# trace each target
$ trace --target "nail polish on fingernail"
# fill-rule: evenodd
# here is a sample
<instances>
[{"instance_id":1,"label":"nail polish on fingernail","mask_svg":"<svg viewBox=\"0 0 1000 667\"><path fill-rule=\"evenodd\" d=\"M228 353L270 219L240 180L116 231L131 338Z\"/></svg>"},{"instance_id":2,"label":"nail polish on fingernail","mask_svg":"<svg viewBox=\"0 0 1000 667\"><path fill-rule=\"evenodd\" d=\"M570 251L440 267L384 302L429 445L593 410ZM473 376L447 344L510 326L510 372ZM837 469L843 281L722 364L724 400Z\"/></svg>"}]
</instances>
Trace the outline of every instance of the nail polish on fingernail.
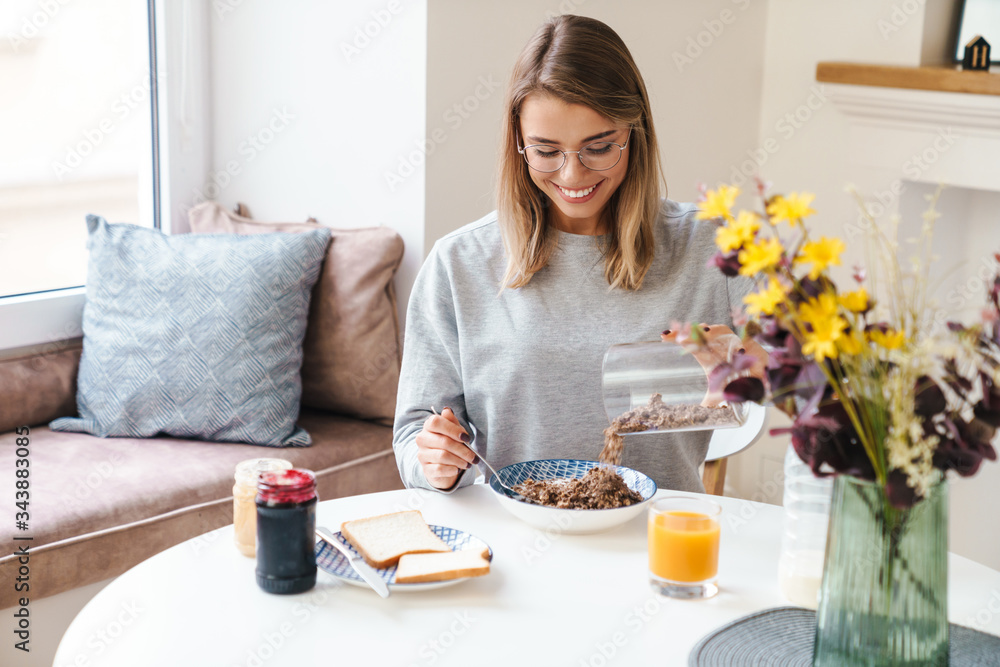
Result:
<instances>
[{"instance_id":1,"label":"nail polish on fingernail","mask_svg":"<svg viewBox=\"0 0 1000 667\"><path fill-rule=\"evenodd\" d=\"M662 332L662 335L668 335L671 333L671 329L667 329Z\"/></svg>"},{"instance_id":2,"label":"nail polish on fingernail","mask_svg":"<svg viewBox=\"0 0 1000 667\"><path fill-rule=\"evenodd\" d=\"M474 457L473 464L479 464L480 462L480 457L477 455Z\"/></svg>"},{"instance_id":3,"label":"nail polish on fingernail","mask_svg":"<svg viewBox=\"0 0 1000 667\"><path fill-rule=\"evenodd\" d=\"M466 462L464 469L468 470L471 466L473 464Z\"/></svg>"},{"instance_id":4,"label":"nail polish on fingernail","mask_svg":"<svg viewBox=\"0 0 1000 667\"><path fill-rule=\"evenodd\" d=\"M471 439L468 433L462 433L460 437L463 442L467 444L471 443Z\"/></svg>"}]
</instances>

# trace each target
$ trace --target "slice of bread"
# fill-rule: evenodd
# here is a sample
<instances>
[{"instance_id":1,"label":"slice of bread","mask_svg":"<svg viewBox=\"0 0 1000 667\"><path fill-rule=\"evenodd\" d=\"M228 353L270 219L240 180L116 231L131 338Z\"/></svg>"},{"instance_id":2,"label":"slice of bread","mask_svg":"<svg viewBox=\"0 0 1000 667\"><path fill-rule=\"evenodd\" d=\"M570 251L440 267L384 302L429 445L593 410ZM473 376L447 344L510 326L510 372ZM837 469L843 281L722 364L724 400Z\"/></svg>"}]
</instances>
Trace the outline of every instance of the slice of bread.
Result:
<instances>
[{"instance_id":1,"label":"slice of bread","mask_svg":"<svg viewBox=\"0 0 1000 667\"><path fill-rule=\"evenodd\" d=\"M445 553L432 553L408 554L401 557L397 566L395 583L421 583L448 580L458 578L482 576L490 572L490 563L480 551L470 549Z\"/></svg>"},{"instance_id":2,"label":"slice of bread","mask_svg":"<svg viewBox=\"0 0 1000 667\"><path fill-rule=\"evenodd\" d=\"M343 522L340 532L373 568L385 568L396 564L402 555L410 553L443 552L450 552L448 545L433 533L418 510L410 510Z\"/></svg>"}]
</instances>

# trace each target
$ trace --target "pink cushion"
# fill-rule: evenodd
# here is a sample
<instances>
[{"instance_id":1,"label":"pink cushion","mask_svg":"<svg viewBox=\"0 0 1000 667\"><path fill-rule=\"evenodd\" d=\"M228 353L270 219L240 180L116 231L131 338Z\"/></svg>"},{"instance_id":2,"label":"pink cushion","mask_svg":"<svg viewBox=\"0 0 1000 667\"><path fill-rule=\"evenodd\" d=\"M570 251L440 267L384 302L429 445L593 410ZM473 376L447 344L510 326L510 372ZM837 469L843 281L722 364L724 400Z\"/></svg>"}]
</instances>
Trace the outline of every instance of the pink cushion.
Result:
<instances>
[{"instance_id":1,"label":"pink cushion","mask_svg":"<svg viewBox=\"0 0 1000 667\"><path fill-rule=\"evenodd\" d=\"M55 418L76 415L76 381L82 346L80 338L49 344L0 360L0 432L6 432L20 426L47 423Z\"/></svg>"},{"instance_id":2,"label":"pink cushion","mask_svg":"<svg viewBox=\"0 0 1000 667\"><path fill-rule=\"evenodd\" d=\"M391 425L394 415L401 354L393 277L403 257L403 241L396 232L386 227L334 230L322 271L313 291L303 353L303 405ZM299 232L320 227L314 223L262 223L233 213L214 202L204 202L189 211L192 232L250 234L276 232Z\"/></svg>"}]
</instances>

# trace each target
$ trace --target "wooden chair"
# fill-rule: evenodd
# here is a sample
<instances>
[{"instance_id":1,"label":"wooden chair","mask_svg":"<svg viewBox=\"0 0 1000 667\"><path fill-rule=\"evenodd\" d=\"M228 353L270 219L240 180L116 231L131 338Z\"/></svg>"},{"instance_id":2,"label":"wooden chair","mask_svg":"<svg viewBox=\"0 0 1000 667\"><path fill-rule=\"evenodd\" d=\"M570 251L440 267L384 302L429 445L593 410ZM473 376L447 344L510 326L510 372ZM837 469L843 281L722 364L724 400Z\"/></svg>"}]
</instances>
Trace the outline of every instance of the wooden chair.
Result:
<instances>
[{"instance_id":1,"label":"wooden chair","mask_svg":"<svg viewBox=\"0 0 1000 667\"><path fill-rule=\"evenodd\" d=\"M728 457L733 455L753 445L760 437L766 427L767 417L767 408L751 402L746 422L741 427L715 430L711 439L705 461L703 475L703 482L706 493L721 496L723 493Z\"/></svg>"}]
</instances>

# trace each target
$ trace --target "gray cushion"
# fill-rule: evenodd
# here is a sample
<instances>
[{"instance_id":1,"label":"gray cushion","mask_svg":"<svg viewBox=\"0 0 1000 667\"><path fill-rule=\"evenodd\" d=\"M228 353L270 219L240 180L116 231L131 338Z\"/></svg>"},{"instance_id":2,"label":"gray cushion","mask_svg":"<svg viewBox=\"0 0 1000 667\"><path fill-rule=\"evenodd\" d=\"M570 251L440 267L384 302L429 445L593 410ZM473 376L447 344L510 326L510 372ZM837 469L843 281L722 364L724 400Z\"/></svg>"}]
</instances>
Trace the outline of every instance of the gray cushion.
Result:
<instances>
[{"instance_id":1,"label":"gray cushion","mask_svg":"<svg viewBox=\"0 0 1000 667\"><path fill-rule=\"evenodd\" d=\"M301 395L300 369L311 287L316 282L330 236L329 229L319 229L300 234L224 235L165 235L156 230L125 224L109 224L99 216L87 216L90 255L83 323L84 339L78 379L77 405L80 416L55 419L52 430L85 432L100 436L149 437L160 433L187 438L276 446L310 445L310 435L296 425Z\"/></svg>"}]
</instances>

